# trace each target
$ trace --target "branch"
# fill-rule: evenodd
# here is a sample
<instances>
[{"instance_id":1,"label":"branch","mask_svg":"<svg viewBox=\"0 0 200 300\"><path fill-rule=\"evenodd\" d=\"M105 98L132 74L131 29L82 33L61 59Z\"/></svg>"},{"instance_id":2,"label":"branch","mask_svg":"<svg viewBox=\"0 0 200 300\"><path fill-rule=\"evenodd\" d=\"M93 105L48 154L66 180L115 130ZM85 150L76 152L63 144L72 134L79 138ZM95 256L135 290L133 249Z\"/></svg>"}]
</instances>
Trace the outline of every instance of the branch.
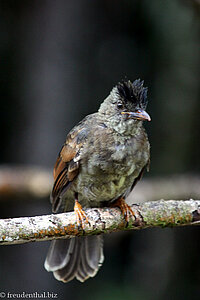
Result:
<instances>
[{"instance_id":1,"label":"branch","mask_svg":"<svg viewBox=\"0 0 200 300\"><path fill-rule=\"evenodd\" d=\"M37 197L41 199L41 197L49 197L52 188L53 182L53 177L52 172L48 169L43 168L35 166L10 165L0 165L0 191L1 199L9 197L11 198L16 197Z\"/></svg>"},{"instance_id":2,"label":"branch","mask_svg":"<svg viewBox=\"0 0 200 300\"><path fill-rule=\"evenodd\" d=\"M44 241L61 238L70 238L83 235L91 235L103 233L107 233L121 230L142 229L149 227L168 227L188 225L200 225L200 200L176 201L172 200L166 201L162 200L158 201L147 202L140 205L132 204L132 208L135 214L135 219L129 222L128 227L123 217L118 208L87 209L86 213L91 224L86 224L84 231L77 228L76 217L74 212L31 217L24 217L0 220L0 245L17 244L35 241Z\"/></svg>"},{"instance_id":3,"label":"branch","mask_svg":"<svg viewBox=\"0 0 200 300\"><path fill-rule=\"evenodd\" d=\"M26 197L26 202L30 197L35 197L41 199L41 197L49 197L53 183L53 176L51 170L34 166L4 166L0 166L0 190L1 202L4 199L16 197ZM150 179L143 178L143 180L137 184L133 191L129 196L127 200L128 204L136 202L140 203L162 198L167 199L186 199L190 198L199 199L200 193L200 184L199 186L200 176L187 174L185 175L175 175L163 178L158 177Z\"/></svg>"}]
</instances>

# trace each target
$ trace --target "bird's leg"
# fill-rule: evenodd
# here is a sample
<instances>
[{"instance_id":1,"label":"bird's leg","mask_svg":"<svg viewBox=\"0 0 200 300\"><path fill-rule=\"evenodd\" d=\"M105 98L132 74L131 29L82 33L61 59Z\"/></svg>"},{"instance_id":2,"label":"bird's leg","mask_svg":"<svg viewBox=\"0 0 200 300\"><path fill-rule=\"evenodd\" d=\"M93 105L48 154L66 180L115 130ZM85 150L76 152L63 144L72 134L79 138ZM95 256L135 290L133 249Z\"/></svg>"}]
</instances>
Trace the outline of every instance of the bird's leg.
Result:
<instances>
[{"instance_id":1,"label":"bird's leg","mask_svg":"<svg viewBox=\"0 0 200 300\"><path fill-rule=\"evenodd\" d=\"M86 214L81 205L78 201L78 195L76 192L75 201L74 210L76 217L78 228L80 228L84 229L85 225L85 224L89 223L88 216L87 218Z\"/></svg>"},{"instance_id":2,"label":"bird's leg","mask_svg":"<svg viewBox=\"0 0 200 300\"><path fill-rule=\"evenodd\" d=\"M130 218L130 215L135 218L135 215L133 211L130 206L126 203L124 198L122 197L119 198L110 206L115 207L121 208L120 209L124 217L126 222L128 223Z\"/></svg>"}]
</instances>

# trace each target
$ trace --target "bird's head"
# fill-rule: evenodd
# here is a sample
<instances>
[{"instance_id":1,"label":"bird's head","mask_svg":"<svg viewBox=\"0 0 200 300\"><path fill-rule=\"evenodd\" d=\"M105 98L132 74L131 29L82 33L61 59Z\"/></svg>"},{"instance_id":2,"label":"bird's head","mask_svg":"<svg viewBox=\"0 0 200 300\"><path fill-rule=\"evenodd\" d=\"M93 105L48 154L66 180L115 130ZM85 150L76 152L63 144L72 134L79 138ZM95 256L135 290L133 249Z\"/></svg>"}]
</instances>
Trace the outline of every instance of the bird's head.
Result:
<instances>
[{"instance_id":1,"label":"bird's head","mask_svg":"<svg viewBox=\"0 0 200 300\"><path fill-rule=\"evenodd\" d=\"M151 119L149 115L145 110L147 105L147 88L143 86L144 82L139 79L133 82L129 81L124 81L117 84L112 90L110 94L104 101L100 107L99 112L105 115L107 119L111 126L115 128L119 131L123 132L129 129L130 132L131 126L138 127L136 126L140 124L145 120L150 121Z\"/></svg>"}]
</instances>

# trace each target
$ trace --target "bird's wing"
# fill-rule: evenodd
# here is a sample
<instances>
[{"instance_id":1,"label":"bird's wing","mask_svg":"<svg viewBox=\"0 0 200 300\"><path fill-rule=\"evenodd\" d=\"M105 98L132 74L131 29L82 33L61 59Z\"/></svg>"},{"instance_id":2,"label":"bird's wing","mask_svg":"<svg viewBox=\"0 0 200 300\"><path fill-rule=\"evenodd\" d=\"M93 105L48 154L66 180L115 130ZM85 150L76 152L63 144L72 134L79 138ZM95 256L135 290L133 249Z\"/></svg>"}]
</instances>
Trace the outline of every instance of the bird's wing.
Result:
<instances>
[{"instance_id":1,"label":"bird's wing","mask_svg":"<svg viewBox=\"0 0 200 300\"><path fill-rule=\"evenodd\" d=\"M80 125L70 132L67 137L66 141L61 150L59 154L55 165L53 174L54 176L54 183L51 195L52 208L53 212L57 212L62 200L62 197L79 172L79 169L81 157L81 150L84 144L86 139L87 131L84 126Z\"/></svg>"},{"instance_id":2,"label":"bird's wing","mask_svg":"<svg viewBox=\"0 0 200 300\"><path fill-rule=\"evenodd\" d=\"M149 171L150 163L150 158L147 163L141 170L139 174L134 180L133 184L132 184L130 192L132 191L135 186L142 177L145 170L146 168L148 172Z\"/></svg>"}]
</instances>

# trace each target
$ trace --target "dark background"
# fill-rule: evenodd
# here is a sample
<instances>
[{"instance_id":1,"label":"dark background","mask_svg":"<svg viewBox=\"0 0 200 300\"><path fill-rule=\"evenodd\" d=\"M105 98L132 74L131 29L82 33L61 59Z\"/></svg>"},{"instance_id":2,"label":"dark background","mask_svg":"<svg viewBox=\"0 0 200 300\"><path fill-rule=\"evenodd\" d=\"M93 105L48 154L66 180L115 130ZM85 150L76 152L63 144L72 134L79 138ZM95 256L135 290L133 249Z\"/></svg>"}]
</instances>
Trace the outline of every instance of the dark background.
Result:
<instances>
[{"instance_id":1,"label":"dark background","mask_svg":"<svg viewBox=\"0 0 200 300\"><path fill-rule=\"evenodd\" d=\"M200 135L200 105L199 101L200 39L200 5L198 0L184 1L173 0L163 1L133 0L121 1L117 0L31 1L0 1L0 115L1 143L0 152L1 164L13 164L36 165L53 168L56 157L68 131L87 114L96 111L99 105L118 81L125 78L133 80L141 77L149 88L149 104L147 110L152 118L152 122L146 125L151 145L151 172L144 177L154 177L171 176L175 174L194 173L198 174L200 165L199 145ZM135 232L111 234L105 237L105 262L98 275L82 284L76 281L64 284L55 280L52 275L44 270L43 264L49 243L38 243L0 247L0 291L19 293L23 291L30 293L47 291L57 293L59 299L75 300L84 299L153 299L199 299L200 271L200 237L198 227L171 229L151 229ZM48 199L21 199L5 201L1 201L1 217L48 214L51 208Z\"/></svg>"}]
</instances>

